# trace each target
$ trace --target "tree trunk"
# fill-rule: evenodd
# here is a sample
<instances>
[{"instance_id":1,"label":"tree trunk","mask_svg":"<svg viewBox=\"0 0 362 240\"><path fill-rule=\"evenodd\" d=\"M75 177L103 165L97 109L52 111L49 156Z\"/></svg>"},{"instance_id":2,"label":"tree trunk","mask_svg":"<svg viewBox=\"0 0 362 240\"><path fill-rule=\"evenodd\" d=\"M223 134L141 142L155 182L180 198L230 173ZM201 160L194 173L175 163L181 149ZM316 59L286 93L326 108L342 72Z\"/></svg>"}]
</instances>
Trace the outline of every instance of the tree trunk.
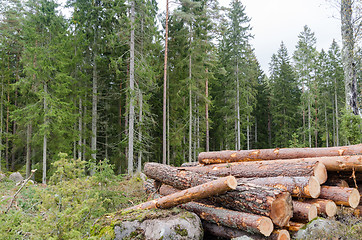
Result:
<instances>
[{"instance_id":1,"label":"tree trunk","mask_svg":"<svg viewBox=\"0 0 362 240\"><path fill-rule=\"evenodd\" d=\"M324 185L331 186L346 187L348 188L349 186L348 182L342 179L332 177L332 178L329 177L327 181Z\"/></svg>"},{"instance_id":2,"label":"tree trunk","mask_svg":"<svg viewBox=\"0 0 362 240\"><path fill-rule=\"evenodd\" d=\"M189 167L184 170L186 170L206 174L217 176L223 176L232 175L236 177L242 178L265 177L290 176L288 177L299 176L315 176L322 185L327 179L327 172L325 166L317 161L312 161L308 162L302 161L289 161L283 160L279 161L275 160L276 161L259 161L241 162L221 164L210 165L199 167Z\"/></svg>"},{"instance_id":3,"label":"tree trunk","mask_svg":"<svg viewBox=\"0 0 362 240\"><path fill-rule=\"evenodd\" d=\"M270 236L273 230L273 225L272 221L268 218L263 216L256 215L248 213L234 211L222 208L217 208L211 205L207 205L199 203L191 202L186 204L181 205L181 207L189 211L196 213L201 219L212 222L216 224L248 231L261 234L265 236Z\"/></svg>"},{"instance_id":4,"label":"tree trunk","mask_svg":"<svg viewBox=\"0 0 362 240\"><path fill-rule=\"evenodd\" d=\"M344 72L345 84L345 98L346 108L354 113L355 115L359 114L357 103L357 80L355 64L354 59L354 50L355 40L353 28L352 15L352 0L341 0L341 23L342 45L342 59Z\"/></svg>"},{"instance_id":5,"label":"tree trunk","mask_svg":"<svg viewBox=\"0 0 362 240\"><path fill-rule=\"evenodd\" d=\"M42 183L45 184L46 184L47 169L47 133L48 126L47 112L48 114L47 98L48 92L47 87L47 83L44 83L44 96L43 100L44 114L44 119L45 131L43 137L43 166Z\"/></svg>"},{"instance_id":6,"label":"tree trunk","mask_svg":"<svg viewBox=\"0 0 362 240\"><path fill-rule=\"evenodd\" d=\"M165 44L164 63L164 73L163 92L163 158L162 163L165 164L166 164L166 140L167 142L166 135L166 108L167 88L167 70L168 50L168 27L169 7L169 2L170 1L166 0L166 16L165 39Z\"/></svg>"},{"instance_id":7,"label":"tree trunk","mask_svg":"<svg viewBox=\"0 0 362 240\"><path fill-rule=\"evenodd\" d=\"M328 123L327 114L326 103L325 106L324 110L325 116L325 126L326 130L325 128L326 132L326 147L329 147L329 136Z\"/></svg>"},{"instance_id":8,"label":"tree trunk","mask_svg":"<svg viewBox=\"0 0 362 240\"><path fill-rule=\"evenodd\" d=\"M206 146L205 151L208 152L209 152L209 124L208 101L209 101L208 98L208 79L206 76L205 87L205 94L206 100L205 109L205 113L206 129ZM206 73L208 73L208 69L206 69Z\"/></svg>"},{"instance_id":9,"label":"tree trunk","mask_svg":"<svg viewBox=\"0 0 362 240\"><path fill-rule=\"evenodd\" d=\"M333 200L336 204L340 205L349 206L353 208L355 208L359 205L360 199L360 194L358 190L354 188L348 188L329 186L321 186L321 189L320 198L325 199Z\"/></svg>"},{"instance_id":10,"label":"tree trunk","mask_svg":"<svg viewBox=\"0 0 362 240\"><path fill-rule=\"evenodd\" d=\"M97 142L97 116L98 118L97 111L97 107L98 97L97 92L98 88L98 84L97 63L97 45L96 41L97 35L97 31L95 28L94 35L94 39L93 46L94 50L93 55L93 76L92 97L92 128L91 149L92 153L91 155L93 160L96 160ZM90 170L93 171L95 170Z\"/></svg>"},{"instance_id":11,"label":"tree trunk","mask_svg":"<svg viewBox=\"0 0 362 240\"><path fill-rule=\"evenodd\" d=\"M237 146L236 150L240 150L241 149L240 132L240 98L239 81L239 72L238 61L236 61L236 80L237 94L236 104L237 118Z\"/></svg>"},{"instance_id":12,"label":"tree trunk","mask_svg":"<svg viewBox=\"0 0 362 240\"><path fill-rule=\"evenodd\" d=\"M163 196L163 197L140 204L126 209L124 210L138 210L145 209L160 208L165 209L174 207L178 205L196 200L203 199L215 195L222 194L228 191L236 188L237 182L235 178L229 175L228 177L216 179L216 180L209 182L193 187L180 191L175 192L171 194Z\"/></svg>"},{"instance_id":13,"label":"tree trunk","mask_svg":"<svg viewBox=\"0 0 362 240\"><path fill-rule=\"evenodd\" d=\"M82 100L80 96L79 99L79 110L78 127L78 133L79 131L78 138L78 159L82 159L82 131L83 121L83 111Z\"/></svg>"},{"instance_id":14,"label":"tree trunk","mask_svg":"<svg viewBox=\"0 0 362 240\"><path fill-rule=\"evenodd\" d=\"M336 143L338 147L339 145L339 125L338 106L337 89L337 81L335 77L335 114L336 130Z\"/></svg>"},{"instance_id":15,"label":"tree trunk","mask_svg":"<svg viewBox=\"0 0 362 240\"><path fill-rule=\"evenodd\" d=\"M310 177L292 177L281 176L277 177L257 178L239 178L237 182L241 182L253 184L261 186L265 186L272 187L287 191L294 197L298 197L317 198L320 194L320 190L321 188L318 179L312 176Z\"/></svg>"},{"instance_id":16,"label":"tree trunk","mask_svg":"<svg viewBox=\"0 0 362 240\"><path fill-rule=\"evenodd\" d=\"M260 234L253 234L249 232L234 228L232 228L220 225L206 221L202 221L203 227L205 232L209 233L214 236L223 238L227 239L231 239L241 237L245 237L245 239L262 240L288 240L290 239L290 235L288 231L283 229L279 230L274 230L269 237L266 237Z\"/></svg>"},{"instance_id":17,"label":"tree trunk","mask_svg":"<svg viewBox=\"0 0 362 240\"><path fill-rule=\"evenodd\" d=\"M139 91L139 126L140 124L139 130L139 134L138 139L140 146L138 154L137 171L139 173L141 172L142 164L142 154L143 152L142 147L143 147L141 143L142 143L142 136L143 112L143 100L142 93L143 92Z\"/></svg>"},{"instance_id":18,"label":"tree trunk","mask_svg":"<svg viewBox=\"0 0 362 240\"><path fill-rule=\"evenodd\" d=\"M3 102L4 88L4 75L2 75L1 89L0 110L0 146L2 146L3 142L2 143L3 135L3 108L4 100ZM0 148L0 172L2 171L1 167L2 161L2 148Z\"/></svg>"},{"instance_id":19,"label":"tree trunk","mask_svg":"<svg viewBox=\"0 0 362 240\"><path fill-rule=\"evenodd\" d=\"M226 194L209 198L213 203L219 203L223 206L235 210L249 212L270 217L274 223L280 226L286 225L292 215L291 197L290 194L274 188L258 186L253 184L242 183L238 183L236 190L228 192ZM149 177L161 182L172 186L179 189L184 189L199 185L212 180L215 178L189 171L178 170L177 168L172 167L155 163L147 163L144 168L144 173Z\"/></svg>"},{"instance_id":20,"label":"tree trunk","mask_svg":"<svg viewBox=\"0 0 362 240\"><path fill-rule=\"evenodd\" d=\"M315 205L303 202L295 201L293 201L293 216L292 220L303 221L304 221L308 222L317 217L317 208Z\"/></svg>"},{"instance_id":21,"label":"tree trunk","mask_svg":"<svg viewBox=\"0 0 362 240\"><path fill-rule=\"evenodd\" d=\"M134 67L134 63L135 59L134 60L135 48L134 49L135 41L135 34L134 30L135 26L135 2L136 1L132 0L131 5L131 15L130 19L131 27L130 50L130 93L129 104L130 108L129 115L129 123L128 146L128 174L131 175L133 174L133 151L134 145L133 147L134 139L134 93L134 71L135 71Z\"/></svg>"},{"instance_id":22,"label":"tree trunk","mask_svg":"<svg viewBox=\"0 0 362 240\"><path fill-rule=\"evenodd\" d=\"M329 217L332 217L336 215L337 211L337 205L333 202L335 201L324 199L305 199L303 202L311 204L313 204L317 207L318 215L325 215Z\"/></svg>"},{"instance_id":23,"label":"tree trunk","mask_svg":"<svg viewBox=\"0 0 362 240\"><path fill-rule=\"evenodd\" d=\"M189 62L189 162L192 162L192 81L191 83L192 75L192 60L191 53L190 51ZM190 24L190 49L191 47L191 26Z\"/></svg>"},{"instance_id":24,"label":"tree trunk","mask_svg":"<svg viewBox=\"0 0 362 240\"><path fill-rule=\"evenodd\" d=\"M201 164L211 164L220 163L235 162L252 161L265 160L288 159L302 158L323 157L333 156L352 155L361 154L362 150L362 143L357 145L345 146L340 147L320 148L283 148L252 150L228 151L207 152L203 152L199 154L198 159Z\"/></svg>"},{"instance_id":25,"label":"tree trunk","mask_svg":"<svg viewBox=\"0 0 362 240\"><path fill-rule=\"evenodd\" d=\"M30 176L31 172L31 141L32 129L32 125L33 124L29 123L27 125L26 149L26 178L28 178Z\"/></svg>"}]
</instances>

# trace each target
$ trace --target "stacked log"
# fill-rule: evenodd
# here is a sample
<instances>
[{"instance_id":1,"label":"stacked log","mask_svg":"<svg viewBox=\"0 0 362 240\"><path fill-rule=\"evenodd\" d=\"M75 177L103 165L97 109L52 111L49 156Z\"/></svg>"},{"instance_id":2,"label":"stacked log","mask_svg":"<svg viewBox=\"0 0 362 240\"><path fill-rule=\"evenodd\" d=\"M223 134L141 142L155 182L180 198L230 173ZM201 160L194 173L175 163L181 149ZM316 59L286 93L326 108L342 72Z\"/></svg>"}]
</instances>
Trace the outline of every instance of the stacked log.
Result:
<instances>
[{"instance_id":1,"label":"stacked log","mask_svg":"<svg viewBox=\"0 0 362 240\"><path fill-rule=\"evenodd\" d=\"M289 234L299 230L304 224L318 216L333 217L337 211L337 205L342 206L347 210L356 215L360 215L362 210L358 187L362 185L362 144L357 145L327 148L302 148L249 150L209 152L199 154L198 162L184 164L180 167L173 167L156 163L145 163L144 172L153 182L145 181L145 191L157 192L161 197L154 200L131 208L138 209L143 207L168 208L176 205L189 211L196 213L202 219L205 230L214 235L227 238L243 236L247 236L253 239L290 239ZM225 186L225 178L233 176L236 183L235 187ZM219 180L219 185L214 185Z\"/></svg>"}]
</instances>

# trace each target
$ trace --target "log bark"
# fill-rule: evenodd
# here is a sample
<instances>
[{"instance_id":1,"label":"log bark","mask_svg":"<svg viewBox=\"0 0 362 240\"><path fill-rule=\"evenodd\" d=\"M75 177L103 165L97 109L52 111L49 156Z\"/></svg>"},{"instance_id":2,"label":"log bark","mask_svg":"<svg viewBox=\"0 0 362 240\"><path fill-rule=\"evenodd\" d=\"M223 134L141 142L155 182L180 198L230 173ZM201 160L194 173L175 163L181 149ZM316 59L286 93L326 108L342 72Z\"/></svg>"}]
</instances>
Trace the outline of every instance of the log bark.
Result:
<instances>
[{"instance_id":1,"label":"log bark","mask_svg":"<svg viewBox=\"0 0 362 240\"><path fill-rule=\"evenodd\" d=\"M198 161L203 164L212 164L234 162L253 161L266 160L285 159L308 158L320 157L335 156L356 155L362 153L362 143L357 145L337 147L321 148L283 148L252 150L228 151L206 152L200 153L198 157Z\"/></svg>"},{"instance_id":2,"label":"log bark","mask_svg":"<svg viewBox=\"0 0 362 240\"><path fill-rule=\"evenodd\" d=\"M337 211L337 205L333 202L335 201L324 199L305 199L303 202L311 204L313 204L317 207L318 215L325 215L329 217L332 217L336 215Z\"/></svg>"},{"instance_id":3,"label":"log bark","mask_svg":"<svg viewBox=\"0 0 362 240\"><path fill-rule=\"evenodd\" d=\"M202 222L203 226L205 232L212 234L211 235L228 239L240 237L247 237L248 239L261 240L288 240L290 239L290 235L288 231L283 229L279 230L274 230L270 236L266 237L260 234L252 234L248 232L240 230L241 229L232 228L205 221Z\"/></svg>"},{"instance_id":4,"label":"log bark","mask_svg":"<svg viewBox=\"0 0 362 240\"><path fill-rule=\"evenodd\" d=\"M222 208L215 207L211 205L206 205L201 203L189 202L189 203L181 205L181 208L191 211L197 214L201 219L218 224L229 227L236 228L247 231L261 234L265 236L270 236L273 230L273 224L270 218L258 215L230 210Z\"/></svg>"},{"instance_id":5,"label":"log bark","mask_svg":"<svg viewBox=\"0 0 362 240\"><path fill-rule=\"evenodd\" d=\"M354 188L348 188L329 186L321 186L321 191L320 198L325 199L333 200L337 205L341 205L348 206L354 208L355 208L359 205L360 199L360 194L358 190Z\"/></svg>"},{"instance_id":6,"label":"log bark","mask_svg":"<svg viewBox=\"0 0 362 240\"><path fill-rule=\"evenodd\" d=\"M291 195L288 193L275 188L259 186L254 184L239 183L235 190L227 192L225 194L208 198L212 202L215 204L221 203L223 207L239 211L247 212L270 217L276 225L281 226L287 224L292 215L292 208ZM146 163L144 167L144 173L149 177L156 180L179 189L186 189L213 180L215 177L204 176L206 175L190 171L179 170L179 169L165 165L154 163Z\"/></svg>"},{"instance_id":7,"label":"log bark","mask_svg":"<svg viewBox=\"0 0 362 240\"><path fill-rule=\"evenodd\" d=\"M315 205L303 202L295 201L293 201L293 220L302 221L306 221L308 222L317 217L317 212L318 214L317 208Z\"/></svg>"},{"instance_id":8,"label":"log bark","mask_svg":"<svg viewBox=\"0 0 362 240\"><path fill-rule=\"evenodd\" d=\"M347 187L348 189L349 185L348 182L342 179L336 178L328 178L325 184L323 185L332 186L343 187Z\"/></svg>"},{"instance_id":9,"label":"log bark","mask_svg":"<svg viewBox=\"0 0 362 240\"><path fill-rule=\"evenodd\" d=\"M287 191L294 197L298 197L317 198L320 194L320 190L321 188L318 179L312 176L310 177L290 177L278 176L280 177L257 178L239 178L237 182L242 182L256 184L256 185L272 187Z\"/></svg>"},{"instance_id":10,"label":"log bark","mask_svg":"<svg viewBox=\"0 0 362 240\"><path fill-rule=\"evenodd\" d=\"M322 185L327 179L327 172L325 166L317 161L310 162L298 161L299 162L291 161L255 161L251 162L244 162L221 164L210 165L206 166L186 167L181 167L177 169L192 171L204 174L212 175L221 177L231 175L240 178L267 177L288 176L315 176Z\"/></svg>"},{"instance_id":11,"label":"log bark","mask_svg":"<svg viewBox=\"0 0 362 240\"><path fill-rule=\"evenodd\" d=\"M185 203L192 201L209 197L215 195L224 193L228 191L236 188L237 184L235 177L231 176L221 178L187 189L179 192L173 193L173 194L149 201L126 209L124 210L136 210L158 208L166 209L169 208L174 207L180 204Z\"/></svg>"}]
</instances>

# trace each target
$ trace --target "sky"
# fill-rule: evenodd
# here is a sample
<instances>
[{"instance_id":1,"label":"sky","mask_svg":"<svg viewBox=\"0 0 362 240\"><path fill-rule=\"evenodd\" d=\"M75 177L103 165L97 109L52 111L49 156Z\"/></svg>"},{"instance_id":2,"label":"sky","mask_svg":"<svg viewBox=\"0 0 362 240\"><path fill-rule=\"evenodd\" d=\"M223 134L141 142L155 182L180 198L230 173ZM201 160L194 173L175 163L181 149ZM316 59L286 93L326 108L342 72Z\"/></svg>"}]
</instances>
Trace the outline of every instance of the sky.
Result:
<instances>
[{"instance_id":1,"label":"sky","mask_svg":"<svg viewBox=\"0 0 362 240\"><path fill-rule=\"evenodd\" d=\"M341 47L341 38L339 14L337 9L333 7L329 0L240 0L245 7L245 11L248 17L251 18L252 33L255 37L251 41L252 46L254 47L257 58L264 72L269 76L269 63L273 54L277 52L283 40L288 50L289 56L292 56L298 41L298 36L303 29L306 24L315 34L317 41L316 46L319 52L321 49L328 50L334 38ZM165 12L165 4L166 0L157 0L159 4L159 11ZM232 0L219 0L220 5L228 7Z\"/></svg>"}]
</instances>

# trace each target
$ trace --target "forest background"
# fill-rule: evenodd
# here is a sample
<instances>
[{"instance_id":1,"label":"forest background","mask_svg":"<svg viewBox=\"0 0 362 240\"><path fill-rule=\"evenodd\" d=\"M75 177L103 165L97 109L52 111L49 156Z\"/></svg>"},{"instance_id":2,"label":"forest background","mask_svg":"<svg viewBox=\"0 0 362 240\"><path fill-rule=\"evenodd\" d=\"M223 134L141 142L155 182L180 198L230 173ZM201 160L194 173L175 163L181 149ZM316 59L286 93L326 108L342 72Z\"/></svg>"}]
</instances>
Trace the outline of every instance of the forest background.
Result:
<instances>
[{"instance_id":1,"label":"forest background","mask_svg":"<svg viewBox=\"0 0 362 240\"><path fill-rule=\"evenodd\" d=\"M58 4L52 0L1 0L0 11L0 121L0 171L25 171L28 177L31 169L38 169L36 179L45 183L51 174L50 165L60 159L60 151L76 159L97 163L105 160L114 166L115 173L132 173L141 170L143 162L152 161L178 165L186 161L195 161L199 152L229 149L245 149L287 147L324 147L362 143L360 109L362 105L360 81L362 75L361 22L361 3L343 0L339 4L341 11L342 46L332 39L329 49L316 50L316 35L307 25L301 30L295 52L289 53L282 41L279 49L271 58L268 77L262 70L250 41L253 37L249 18L241 1L233 0L228 8L220 7L216 0L180 0L169 14L159 16L156 0L68 0L66 6L73 9L70 19L64 17ZM165 57L165 38L168 43Z\"/></svg>"}]
</instances>

